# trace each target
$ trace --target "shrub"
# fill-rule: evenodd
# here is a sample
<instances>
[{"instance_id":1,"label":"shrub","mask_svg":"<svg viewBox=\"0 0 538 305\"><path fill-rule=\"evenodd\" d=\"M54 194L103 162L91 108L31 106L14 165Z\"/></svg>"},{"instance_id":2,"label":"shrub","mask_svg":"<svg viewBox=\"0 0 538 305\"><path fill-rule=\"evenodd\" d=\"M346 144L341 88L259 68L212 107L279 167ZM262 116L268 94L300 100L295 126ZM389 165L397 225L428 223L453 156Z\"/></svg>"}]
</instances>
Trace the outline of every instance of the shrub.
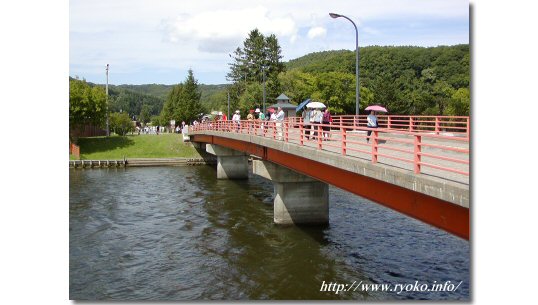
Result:
<instances>
[{"instance_id":1,"label":"shrub","mask_svg":"<svg viewBox=\"0 0 538 305\"><path fill-rule=\"evenodd\" d=\"M134 130L134 126L133 123L129 117L127 113L111 113L110 116L109 120L110 124L110 128L117 134L120 136L124 136L129 132Z\"/></svg>"}]
</instances>

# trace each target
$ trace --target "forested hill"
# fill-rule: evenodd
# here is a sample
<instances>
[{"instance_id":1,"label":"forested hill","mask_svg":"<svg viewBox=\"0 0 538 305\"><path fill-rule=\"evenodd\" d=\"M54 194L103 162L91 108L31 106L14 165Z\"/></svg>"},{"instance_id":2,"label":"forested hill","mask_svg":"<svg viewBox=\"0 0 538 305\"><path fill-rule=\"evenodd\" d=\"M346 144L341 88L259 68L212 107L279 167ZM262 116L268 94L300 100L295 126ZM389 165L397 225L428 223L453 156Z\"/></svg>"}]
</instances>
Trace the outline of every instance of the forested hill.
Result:
<instances>
[{"instance_id":1,"label":"forested hill","mask_svg":"<svg viewBox=\"0 0 538 305\"><path fill-rule=\"evenodd\" d=\"M164 101L168 96L170 92L175 85L151 84L145 84L141 85L119 85L115 87L133 92L156 97ZM211 85L199 84L198 88L201 94L201 104L208 109L211 109L211 106L219 101L225 100L225 95L222 95L227 85Z\"/></svg>"},{"instance_id":2,"label":"forested hill","mask_svg":"<svg viewBox=\"0 0 538 305\"><path fill-rule=\"evenodd\" d=\"M468 44L451 46L426 47L401 46L372 46L359 48L360 60L360 77L372 77L376 75L387 74L398 76L407 71L412 71L417 77L421 77L423 71L427 69L434 70L436 78L446 80L457 88L469 86L470 72L469 68L470 60L470 52ZM308 73L338 72L349 73L355 73L355 52L348 50L336 50L311 53L285 63L287 70L296 69Z\"/></svg>"},{"instance_id":3,"label":"forested hill","mask_svg":"<svg viewBox=\"0 0 538 305\"><path fill-rule=\"evenodd\" d=\"M138 117L141 112L144 105L148 105L149 115L154 116L159 115L162 109L165 100L172 89L175 85L154 84L132 85L122 84L124 85L115 85L109 84L109 107L112 112L117 112L122 111L127 112L130 116L134 115ZM201 103L209 109L211 108L210 104L215 103L215 99L223 100L226 98L224 92L227 85L209 85L199 84L199 88L201 95ZM104 84L95 84L88 81L89 86L99 86L104 87ZM70 80L74 78L69 77Z\"/></svg>"},{"instance_id":4,"label":"forested hill","mask_svg":"<svg viewBox=\"0 0 538 305\"><path fill-rule=\"evenodd\" d=\"M123 84L125 85L118 85L114 87L124 89L136 92L143 94L154 96L160 98L164 100L172 89L173 85L155 84L132 85Z\"/></svg>"},{"instance_id":5,"label":"forested hill","mask_svg":"<svg viewBox=\"0 0 538 305\"><path fill-rule=\"evenodd\" d=\"M355 70L355 52L347 50L337 50L335 51L326 51L310 53L301 57L289 61L285 63L286 69L287 70L297 69L309 73L332 72L350 72Z\"/></svg>"},{"instance_id":6,"label":"forested hill","mask_svg":"<svg viewBox=\"0 0 538 305\"><path fill-rule=\"evenodd\" d=\"M361 108L373 103L385 105L394 113L404 114L453 115L469 115L470 103L470 51L468 43L460 45L431 47L397 46L372 46L360 48L360 70ZM355 97L345 94L355 88L351 83L345 88L327 84L346 84L354 81L356 52L348 50L339 50L311 53L286 63L286 75L281 79L313 79L315 90L319 92L315 97L324 101L332 101L340 111L350 113L353 109L350 101ZM293 90L293 86L287 90Z\"/></svg>"}]
</instances>

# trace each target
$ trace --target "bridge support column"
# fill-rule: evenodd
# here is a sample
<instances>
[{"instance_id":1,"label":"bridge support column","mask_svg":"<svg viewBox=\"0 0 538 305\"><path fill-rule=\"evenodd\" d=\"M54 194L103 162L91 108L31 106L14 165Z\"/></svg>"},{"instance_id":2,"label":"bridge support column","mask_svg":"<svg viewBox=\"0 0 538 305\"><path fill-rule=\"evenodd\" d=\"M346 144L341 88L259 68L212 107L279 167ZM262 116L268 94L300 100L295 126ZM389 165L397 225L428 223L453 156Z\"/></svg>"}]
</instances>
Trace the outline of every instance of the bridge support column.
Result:
<instances>
[{"instance_id":1,"label":"bridge support column","mask_svg":"<svg viewBox=\"0 0 538 305\"><path fill-rule=\"evenodd\" d=\"M245 153L217 145L211 144L206 144L206 151L209 153L217 156L217 179L248 179L248 157Z\"/></svg>"},{"instance_id":2,"label":"bridge support column","mask_svg":"<svg viewBox=\"0 0 538 305\"><path fill-rule=\"evenodd\" d=\"M273 181L275 194L274 205L274 222L277 224L325 224L329 222L329 213L328 184L319 181L268 161L253 160L253 173Z\"/></svg>"}]
</instances>

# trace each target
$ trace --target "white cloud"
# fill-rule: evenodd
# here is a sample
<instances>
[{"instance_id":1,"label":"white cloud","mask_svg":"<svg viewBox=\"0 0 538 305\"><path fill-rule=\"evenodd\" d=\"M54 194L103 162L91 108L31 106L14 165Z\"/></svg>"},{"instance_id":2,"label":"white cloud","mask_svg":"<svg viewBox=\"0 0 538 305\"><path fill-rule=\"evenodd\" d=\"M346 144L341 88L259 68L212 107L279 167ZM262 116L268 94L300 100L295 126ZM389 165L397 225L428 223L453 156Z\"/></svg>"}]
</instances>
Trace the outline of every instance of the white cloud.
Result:
<instances>
[{"instance_id":1,"label":"white cloud","mask_svg":"<svg viewBox=\"0 0 538 305\"><path fill-rule=\"evenodd\" d=\"M246 8L234 10L222 10L206 11L200 12L195 15L184 14L179 16L173 20L165 21L166 37L168 41L177 43L192 42L196 43L200 51L216 53L224 53L232 51L243 41L251 30L257 28L264 34L272 33L281 38L287 37L291 40L296 39L297 31L297 27L294 21L291 17L274 17L270 15L268 9L261 6L253 8Z\"/></svg>"},{"instance_id":2,"label":"white cloud","mask_svg":"<svg viewBox=\"0 0 538 305\"><path fill-rule=\"evenodd\" d=\"M327 32L327 31L325 28L321 27L317 26L319 27L314 27L309 30L307 36L309 37L307 38L313 39L319 37L325 37Z\"/></svg>"}]
</instances>

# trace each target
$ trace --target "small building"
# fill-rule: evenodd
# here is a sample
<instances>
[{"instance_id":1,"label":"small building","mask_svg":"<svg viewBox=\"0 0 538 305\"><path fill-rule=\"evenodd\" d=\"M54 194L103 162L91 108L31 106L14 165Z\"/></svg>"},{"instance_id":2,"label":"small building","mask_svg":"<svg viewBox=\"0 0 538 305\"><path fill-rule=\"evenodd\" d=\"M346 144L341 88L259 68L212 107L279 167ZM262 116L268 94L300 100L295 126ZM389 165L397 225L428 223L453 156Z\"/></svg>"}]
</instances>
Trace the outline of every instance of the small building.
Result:
<instances>
[{"instance_id":1,"label":"small building","mask_svg":"<svg viewBox=\"0 0 538 305\"><path fill-rule=\"evenodd\" d=\"M297 116L296 115L296 109L297 105L291 104L289 99L286 95L282 93L281 95L276 98L277 103L270 106L268 107L277 109L277 107L281 107L283 109L286 118L293 117Z\"/></svg>"}]
</instances>

